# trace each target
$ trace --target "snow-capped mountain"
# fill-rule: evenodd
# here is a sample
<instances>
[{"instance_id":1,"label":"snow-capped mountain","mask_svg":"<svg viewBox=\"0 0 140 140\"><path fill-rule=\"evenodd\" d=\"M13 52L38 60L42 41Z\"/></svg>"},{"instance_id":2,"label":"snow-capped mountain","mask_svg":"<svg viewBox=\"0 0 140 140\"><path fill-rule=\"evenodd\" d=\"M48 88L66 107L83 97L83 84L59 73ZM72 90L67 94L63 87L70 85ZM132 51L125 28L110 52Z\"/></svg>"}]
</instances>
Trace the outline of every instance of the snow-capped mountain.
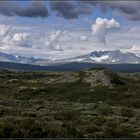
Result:
<instances>
[{"instance_id":1,"label":"snow-capped mountain","mask_svg":"<svg viewBox=\"0 0 140 140\"><path fill-rule=\"evenodd\" d=\"M22 56L18 55L7 54L2 52L0 52L0 61L7 62L21 63L28 64L45 65L50 65L63 64L73 62L83 62L98 63L111 64L128 63L140 64L140 57L134 54L134 53L119 51L121 50L115 50L113 51L95 51L88 54L79 56L72 58L65 59L59 60L54 60L56 61L49 59L43 59L31 57Z\"/></svg>"},{"instance_id":2,"label":"snow-capped mountain","mask_svg":"<svg viewBox=\"0 0 140 140\"><path fill-rule=\"evenodd\" d=\"M47 61L47 60L35 58L33 57L27 57L18 55L14 55L1 52L0 53L0 61L5 62L11 62L18 63L33 64L39 64L43 61Z\"/></svg>"},{"instance_id":3,"label":"snow-capped mountain","mask_svg":"<svg viewBox=\"0 0 140 140\"><path fill-rule=\"evenodd\" d=\"M134 53L119 51L121 50L116 50L112 51L95 51L90 53L86 55L76 57L70 60L73 61L86 62L101 63L140 63L140 57L134 54Z\"/></svg>"},{"instance_id":4,"label":"snow-capped mountain","mask_svg":"<svg viewBox=\"0 0 140 140\"><path fill-rule=\"evenodd\" d=\"M93 52L89 55L91 55L90 58L96 62L115 63L140 63L140 57L139 57L132 53L128 52L123 52L119 50L114 50L116 51L105 51Z\"/></svg>"}]
</instances>

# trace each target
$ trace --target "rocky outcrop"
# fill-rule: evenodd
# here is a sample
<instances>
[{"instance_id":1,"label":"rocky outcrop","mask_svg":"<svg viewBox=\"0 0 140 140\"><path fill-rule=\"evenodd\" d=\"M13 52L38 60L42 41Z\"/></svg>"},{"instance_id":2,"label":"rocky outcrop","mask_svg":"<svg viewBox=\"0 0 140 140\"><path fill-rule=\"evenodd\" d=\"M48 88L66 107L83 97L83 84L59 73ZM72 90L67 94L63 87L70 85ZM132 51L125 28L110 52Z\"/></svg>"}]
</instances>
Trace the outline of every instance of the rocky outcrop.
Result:
<instances>
[{"instance_id":1,"label":"rocky outcrop","mask_svg":"<svg viewBox=\"0 0 140 140\"><path fill-rule=\"evenodd\" d=\"M119 75L115 73L110 73L112 72L107 71L104 69L86 69L88 70L84 70L79 72L66 72L60 73L56 76L48 78L47 81L48 85L50 83L66 83L77 82L75 81L80 82L78 81L83 82L90 83L91 86L105 86L110 87L114 85L115 84L123 84L123 82L119 79L121 79Z\"/></svg>"},{"instance_id":2,"label":"rocky outcrop","mask_svg":"<svg viewBox=\"0 0 140 140\"><path fill-rule=\"evenodd\" d=\"M86 71L82 71L80 74L81 79L83 82L87 82L91 84L91 86L96 86L100 85L107 86L112 86L112 84L109 77L105 72L105 70L84 70Z\"/></svg>"}]
</instances>

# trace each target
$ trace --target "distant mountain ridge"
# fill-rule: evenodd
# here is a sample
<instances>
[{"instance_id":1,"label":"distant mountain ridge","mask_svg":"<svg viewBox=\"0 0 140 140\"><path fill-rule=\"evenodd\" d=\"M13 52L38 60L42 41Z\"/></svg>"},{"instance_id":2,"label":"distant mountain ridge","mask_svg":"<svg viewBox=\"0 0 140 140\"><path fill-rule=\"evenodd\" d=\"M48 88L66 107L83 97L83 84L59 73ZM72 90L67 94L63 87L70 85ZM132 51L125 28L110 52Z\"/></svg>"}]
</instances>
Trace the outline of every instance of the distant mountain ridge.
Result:
<instances>
[{"instance_id":1,"label":"distant mountain ridge","mask_svg":"<svg viewBox=\"0 0 140 140\"><path fill-rule=\"evenodd\" d=\"M140 57L139 57L132 53L128 52L123 52L119 50L114 50L116 51L103 51L95 52L91 53L91 59L95 60L96 62L100 61L98 62L111 63L140 63Z\"/></svg>"},{"instance_id":2,"label":"distant mountain ridge","mask_svg":"<svg viewBox=\"0 0 140 140\"><path fill-rule=\"evenodd\" d=\"M40 64L41 61L46 61L48 60L38 58L30 57L23 56L17 55L8 54L3 52L0 52L0 61L5 62L12 62L17 63L32 64Z\"/></svg>"},{"instance_id":3,"label":"distant mountain ridge","mask_svg":"<svg viewBox=\"0 0 140 140\"><path fill-rule=\"evenodd\" d=\"M16 55L9 54L1 52L0 53L0 61L5 62L11 62L18 63L29 64L45 66L52 65L61 64L65 64L73 62L80 62L85 63L83 62L93 63L110 64L125 64L123 63L130 64L140 64L140 57L136 55L133 53L127 52L123 52L119 50L115 50L111 51L96 51L83 55L71 58L67 58L58 60L56 59L55 61L50 59L46 59L31 57Z\"/></svg>"},{"instance_id":4,"label":"distant mountain ridge","mask_svg":"<svg viewBox=\"0 0 140 140\"><path fill-rule=\"evenodd\" d=\"M133 53L127 52L123 52L119 50L116 50L112 51L95 51L90 53L86 55L81 56L73 58L73 59L70 60L75 61L84 62L97 63L113 64L126 63L130 63L139 64L140 62L140 57L137 56Z\"/></svg>"}]
</instances>

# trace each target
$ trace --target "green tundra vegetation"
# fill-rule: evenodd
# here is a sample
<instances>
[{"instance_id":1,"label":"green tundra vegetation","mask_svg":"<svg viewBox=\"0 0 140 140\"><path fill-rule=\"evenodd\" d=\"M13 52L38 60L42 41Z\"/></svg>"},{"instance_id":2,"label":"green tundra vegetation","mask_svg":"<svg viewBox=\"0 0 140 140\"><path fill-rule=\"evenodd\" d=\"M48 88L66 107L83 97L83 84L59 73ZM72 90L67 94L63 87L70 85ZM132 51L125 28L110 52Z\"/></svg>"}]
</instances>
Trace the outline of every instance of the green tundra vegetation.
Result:
<instances>
[{"instance_id":1,"label":"green tundra vegetation","mask_svg":"<svg viewBox=\"0 0 140 140\"><path fill-rule=\"evenodd\" d=\"M107 71L102 68L100 69L89 69L78 72L48 72L44 71L40 72L28 72L20 71L0 70L0 138L140 138L140 73L115 73Z\"/></svg>"}]
</instances>

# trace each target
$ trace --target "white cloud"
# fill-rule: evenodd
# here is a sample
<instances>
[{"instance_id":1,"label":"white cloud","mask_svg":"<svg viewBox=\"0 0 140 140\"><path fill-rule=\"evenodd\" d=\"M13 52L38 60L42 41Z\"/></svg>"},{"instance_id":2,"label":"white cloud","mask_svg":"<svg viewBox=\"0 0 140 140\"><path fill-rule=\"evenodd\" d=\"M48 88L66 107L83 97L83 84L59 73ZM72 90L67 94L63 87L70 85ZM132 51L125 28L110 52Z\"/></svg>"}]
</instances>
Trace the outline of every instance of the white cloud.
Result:
<instances>
[{"instance_id":1,"label":"white cloud","mask_svg":"<svg viewBox=\"0 0 140 140\"><path fill-rule=\"evenodd\" d=\"M88 37L83 35L83 36L80 37L80 40L83 41L88 41Z\"/></svg>"},{"instance_id":2,"label":"white cloud","mask_svg":"<svg viewBox=\"0 0 140 140\"><path fill-rule=\"evenodd\" d=\"M1 23L0 28L0 37L1 37L5 36L8 32L9 30L9 26L3 25Z\"/></svg>"},{"instance_id":3,"label":"white cloud","mask_svg":"<svg viewBox=\"0 0 140 140\"><path fill-rule=\"evenodd\" d=\"M15 33L12 38L11 41L13 44L24 47L31 47L32 45L30 38L31 38L30 34L25 32L21 33Z\"/></svg>"},{"instance_id":4,"label":"white cloud","mask_svg":"<svg viewBox=\"0 0 140 140\"><path fill-rule=\"evenodd\" d=\"M58 51L62 49L61 48L60 44L57 43L59 43L59 39L62 34L62 32L58 30L56 31L52 31L46 34L44 42L44 46L45 45L47 49L54 50Z\"/></svg>"},{"instance_id":5,"label":"white cloud","mask_svg":"<svg viewBox=\"0 0 140 140\"><path fill-rule=\"evenodd\" d=\"M98 17L95 22L95 23L92 24L92 30L94 35L98 35L97 36L99 40L99 41L105 44L106 40L105 41L105 37L107 33L110 29L115 29L120 27L120 24L116 21L113 19L109 20L105 18L102 18Z\"/></svg>"},{"instance_id":6,"label":"white cloud","mask_svg":"<svg viewBox=\"0 0 140 140\"><path fill-rule=\"evenodd\" d=\"M57 30L59 31L52 31L50 34L50 35L48 39L50 40L48 41L55 41L57 38L58 40L58 38L60 35L61 31Z\"/></svg>"},{"instance_id":7,"label":"white cloud","mask_svg":"<svg viewBox=\"0 0 140 140\"><path fill-rule=\"evenodd\" d=\"M3 38L3 43L5 44L9 44L12 48L12 46L15 47L13 46L24 47L29 47L27 48L32 47L32 43L31 39L32 39L31 35L28 33L24 32L22 33L16 33L10 34L6 36Z\"/></svg>"},{"instance_id":8,"label":"white cloud","mask_svg":"<svg viewBox=\"0 0 140 140\"><path fill-rule=\"evenodd\" d=\"M84 29L73 30L51 29L47 27L43 26L40 30L40 26L33 27L29 26L26 25L26 27L22 25L18 26L13 25L12 28L8 26L9 29L0 40L0 49L4 51L9 53L22 55L46 58L50 58L55 60L68 58L86 54L93 51L119 49L123 47L127 49L129 45L129 51L136 52L140 52L138 44L140 44L139 33L140 35L140 29L137 25L137 27L132 26L131 30L124 29L123 27L119 28L120 24L116 21L113 19L109 20L107 19L97 18L94 24L92 24L92 31ZM117 32L112 32L112 29L119 29ZM102 43L106 40L106 44ZM98 43L97 38L99 38L99 42ZM136 44L136 46L134 45L132 44Z\"/></svg>"}]
</instances>

